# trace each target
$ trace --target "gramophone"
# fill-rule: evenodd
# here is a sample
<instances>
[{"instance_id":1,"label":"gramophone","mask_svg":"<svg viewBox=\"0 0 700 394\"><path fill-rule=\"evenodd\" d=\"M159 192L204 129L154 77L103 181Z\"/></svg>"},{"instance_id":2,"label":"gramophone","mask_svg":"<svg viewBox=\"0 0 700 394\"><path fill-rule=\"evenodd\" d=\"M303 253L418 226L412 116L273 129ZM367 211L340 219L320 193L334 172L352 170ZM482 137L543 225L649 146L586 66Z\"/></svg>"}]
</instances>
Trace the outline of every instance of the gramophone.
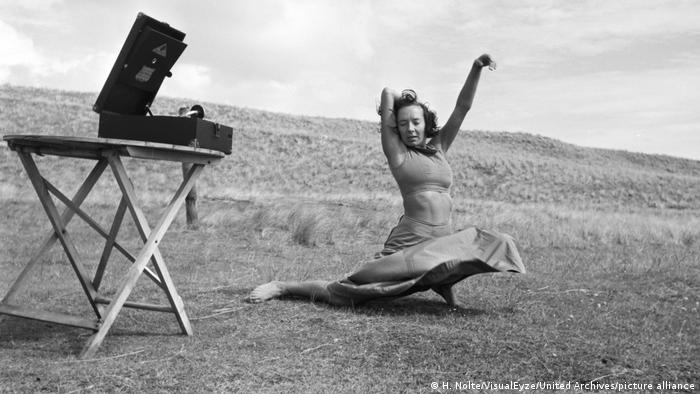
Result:
<instances>
[{"instance_id":1,"label":"gramophone","mask_svg":"<svg viewBox=\"0 0 700 394\"><path fill-rule=\"evenodd\" d=\"M104 138L136 140L197 147L221 151L230 155L232 147L232 128L204 119L204 109L199 105L195 105L188 111L180 111L180 116L154 116L150 107L164 79L172 76L171 69L188 44L183 43L185 34L163 22L154 19L143 13L139 13L126 39L111 71L93 107L94 111L100 114L98 136Z\"/></svg>"}]
</instances>

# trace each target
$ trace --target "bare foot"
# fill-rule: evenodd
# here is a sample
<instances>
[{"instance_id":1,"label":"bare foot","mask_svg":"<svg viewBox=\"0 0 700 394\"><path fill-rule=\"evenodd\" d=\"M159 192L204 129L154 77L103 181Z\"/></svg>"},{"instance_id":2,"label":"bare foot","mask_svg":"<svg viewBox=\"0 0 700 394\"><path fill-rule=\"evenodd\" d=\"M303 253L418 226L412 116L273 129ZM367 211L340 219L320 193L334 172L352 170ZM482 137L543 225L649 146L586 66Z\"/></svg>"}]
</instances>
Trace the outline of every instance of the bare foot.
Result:
<instances>
[{"instance_id":1,"label":"bare foot","mask_svg":"<svg viewBox=\"0 0 700 394\"><path fill-rule=\"evenodd\" d=\"M442 297L448 305L453 306L457 306L457 304L453 288L453 285L442 285L431 288L434 291Z\"/></svg>"},{"instance_id":2,"label":"bare foot","mask_svg":"<svg viewBox=\"0 0 700 394\"><path fill-rule=\"evenodd\" d=\"M273 281L268 283L261 285L252 290L249 296L245 300L251 303L260 303L275 298L282 296L284 293L284 287L281 281Z\"/></svg>"}]
</instances>

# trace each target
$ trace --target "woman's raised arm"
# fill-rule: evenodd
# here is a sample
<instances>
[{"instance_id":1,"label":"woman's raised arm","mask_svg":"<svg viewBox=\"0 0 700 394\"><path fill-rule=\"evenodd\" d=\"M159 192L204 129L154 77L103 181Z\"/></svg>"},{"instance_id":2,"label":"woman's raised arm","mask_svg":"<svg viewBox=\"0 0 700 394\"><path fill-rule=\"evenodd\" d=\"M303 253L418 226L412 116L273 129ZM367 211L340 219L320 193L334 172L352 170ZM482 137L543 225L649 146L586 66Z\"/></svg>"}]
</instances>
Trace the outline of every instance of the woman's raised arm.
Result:
<instances>
[{"instance_id":1,"label":"woman's raised arm","mask_svg":"<svg viewBox=\"0 0 700 394\"><path fill-rule=\"evenodd\" d=\"M390 166L397 166L403 161L406 149L398 133L395 115L393 111L395 100L399 99L400 95L392 89L386 87L382 90L380 107L378 111L381 117L381 135L382 147Z\"/></svg>"},{"instance_id":2,"label":"woman's raised arm","mask_svg":"<svg viewBox=\"0 0 700 394\"><path fill-rule=\"evenodd\" d=\"M454 140L466 116L472 105L480 77L482 68L487 66L492 70L496 69L496 64L488 54L483 54L474 61L467 78L459 94L454 110L437 137L438 141L433 142L436 146L439 145L443 151L447 151Z\"/></svg>"}]
</instances>

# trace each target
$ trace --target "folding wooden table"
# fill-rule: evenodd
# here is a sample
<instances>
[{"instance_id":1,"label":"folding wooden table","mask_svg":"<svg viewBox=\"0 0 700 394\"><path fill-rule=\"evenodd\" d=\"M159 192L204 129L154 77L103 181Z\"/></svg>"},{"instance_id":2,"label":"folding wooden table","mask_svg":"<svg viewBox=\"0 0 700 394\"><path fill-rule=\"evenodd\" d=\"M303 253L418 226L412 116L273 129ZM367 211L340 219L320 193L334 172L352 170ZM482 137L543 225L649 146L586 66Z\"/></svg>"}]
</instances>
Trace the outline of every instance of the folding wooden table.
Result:
<instances>
[{"instance_id":1,"label":"folding wooden table","mask_svg":"<svg viewBox=\"0 0 700 394\"><path fill-rule=\"evenodd\" d=\"M160 242L188 193L206 165L219 161L225 154L214 150L139 141L93 138L17 135L3 136L11 149L17 153L35 190L53 228L43 241L38 251L29 261L0 303L0 314L50 322L93 330L93 334L83 348L80 357L92 357L95 353L123 307L174 313L183 334L192 336L192 330L181 299L178 294L158 247ZM92 319L63 313L33 309L11 303L17 293L27 281L33 268L56 241L60 242L96 316ZM192 164L154 228L150 228L144 215L136 200L136 190L128 177L121 157L172 161ZM41 175L32 155L48 155L95 160L95 165L71 200ZM109 165L122 193L111 228L106 230L79 207ZM78 215L106 240L100 260L91 278L77 252L74 241L66 227L74 215ZM111 253L115 248L133 262L122 278L117 291L111 299L101 296L99 289ZM161 288L167 297L170 305L158 305L126 301L139 278L144 273ZM135 257L115 240L127 209L131 214L144 245ZM66 206L65 212L60 214L51 196L55 197ZM152 261L153 271L147 267L148 261Z\"/></svg>"}]
</instances>

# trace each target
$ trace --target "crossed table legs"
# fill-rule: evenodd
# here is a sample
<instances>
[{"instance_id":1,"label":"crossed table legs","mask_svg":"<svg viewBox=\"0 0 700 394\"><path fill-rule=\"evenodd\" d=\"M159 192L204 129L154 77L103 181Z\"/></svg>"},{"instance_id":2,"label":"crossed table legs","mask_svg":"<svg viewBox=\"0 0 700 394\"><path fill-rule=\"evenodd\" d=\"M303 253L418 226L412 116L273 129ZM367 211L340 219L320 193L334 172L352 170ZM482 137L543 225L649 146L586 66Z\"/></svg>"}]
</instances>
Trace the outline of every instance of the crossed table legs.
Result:
<instances>
[{"instance_id":1,"label":"crossed table legs","mask_svg":"<svg viewBox=\"0 0 700 394\"><path fill-rule=\"evenodd\" d=\"M118 153L108 153L99 159L72 199L68 198L41 175L30 153L18 150L19 156L54 229L44 240L38 252L26 265L0 304L0 314L4 314L90 329L95 331L83 348L80 357L92 357L95 353L114 322L122 307L126 307L174 313L183 334L192 335L190 323L162 256L157 247L204 167L204 164L194 163L180 185L154 228L150 229L143 213L137 204L134 187L127 175ZM29 277L32 269L57 240L61 243L71 265L76 274L96 316L93 320L61 313L30 309L11 304L16 294ZM110 230L105 230L86 213L80 207L108 165L111 169L123 194ZM80 259L71 236L66 227L76 213L106 240L101 259L91 280ZM117 249L132 262L112 300L102 297L98 291L112 249ZM170 305L158 305L130 302L126 300L143 272L162 289L167 297ZM135 257L115 241L127 209L130 213L144 244ZM51 194L67 206L61 215L52 199ZM145 266L150 260L154 268L153 272Z\"/></svg>"}]
</instances>

